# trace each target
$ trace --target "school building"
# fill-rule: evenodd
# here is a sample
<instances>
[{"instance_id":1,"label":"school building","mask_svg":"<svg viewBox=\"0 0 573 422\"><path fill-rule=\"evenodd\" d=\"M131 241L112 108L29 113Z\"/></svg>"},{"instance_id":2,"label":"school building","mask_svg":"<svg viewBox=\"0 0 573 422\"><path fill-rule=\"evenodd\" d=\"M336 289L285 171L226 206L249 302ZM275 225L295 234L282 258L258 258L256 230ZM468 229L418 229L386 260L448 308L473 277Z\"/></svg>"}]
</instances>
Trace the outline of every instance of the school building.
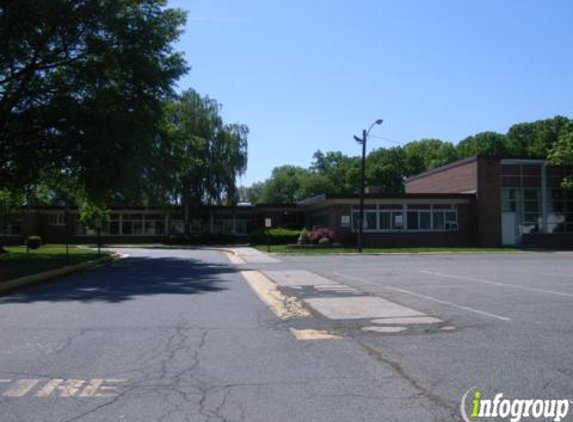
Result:
<instances>
[{"instance_id":1,"label":"school building","mask_svg":"<svg viewBox=\"0 0 573 422\"><path fill-rule=\"evenodd\" d=\"M470 157L406 179L406 194L386 195L374 186L365 190L365 211L363 233L363 246L488 246L515 245L562 248L573 247L573 190L561 188L561 182L570 169L548 166L544 160L510 158ZM355 243L359 210L359 196L323 194L294 204L221 207L203 206L193 210L188 231L199 240L214 236L225 241L246 242L250 231L263 228L265 219L271 218L273 227L308 228L328 227L334 231L339 242L350 245ZM175 207L168 210L157 208L130 207L112 209L110 222L101 229L102 242L109 243L161 242L176 239L185 232L181 210ZM56 207L39 207L23 211L21 220L7 227L9 243L22 243L27 235L39 235L48 243L62 242L68 239L74 243L90 243L96 241L96 231L82 225L77 209L66 210Z\"/></svg>"}]
</instances>

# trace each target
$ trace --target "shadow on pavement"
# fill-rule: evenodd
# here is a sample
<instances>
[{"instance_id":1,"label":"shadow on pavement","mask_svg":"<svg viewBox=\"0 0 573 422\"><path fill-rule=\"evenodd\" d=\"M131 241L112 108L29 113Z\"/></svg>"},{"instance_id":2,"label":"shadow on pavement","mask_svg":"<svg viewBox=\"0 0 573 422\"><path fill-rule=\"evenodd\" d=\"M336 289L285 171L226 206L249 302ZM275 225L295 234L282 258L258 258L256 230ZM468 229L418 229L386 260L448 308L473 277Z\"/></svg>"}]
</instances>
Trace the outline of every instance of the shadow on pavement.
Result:
<instances>
[{"instance_id":1,"label":"shadow on pavement","mask_svg":"<svg viewBox=\"0 0 573 422\"><path fill-rule=\"evenodd\" d=\"M226 273L237 273L236 269L229 265L214 264L190 258L162 257L130 257L125 259L102 266L89 271L49 281L10 293L0 299L0 303L25 303L39 301L72 301L93 302L97 301L118 302L129 300L139 296L166 294L198 294L215 292L226 290L225 284L229 282L221 276Z\"/></svg>"}]
</instances>

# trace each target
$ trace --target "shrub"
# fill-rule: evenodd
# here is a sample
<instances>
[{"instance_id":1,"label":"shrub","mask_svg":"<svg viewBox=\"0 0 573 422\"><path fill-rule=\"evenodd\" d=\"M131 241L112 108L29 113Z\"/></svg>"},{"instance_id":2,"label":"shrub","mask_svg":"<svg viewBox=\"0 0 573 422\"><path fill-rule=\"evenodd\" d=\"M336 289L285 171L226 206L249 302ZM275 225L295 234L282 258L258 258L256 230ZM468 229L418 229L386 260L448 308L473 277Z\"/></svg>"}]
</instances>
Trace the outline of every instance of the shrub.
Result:
<instances>
[{"instance_id":1,"label":"shrub","mask_svg":"<svg viewBox=\"0 0 573 422\"><path fill-rule=\"evenodd\" d=\"M277 245L293 243L297 243L300 234L300 230L296 230L278 227L278 228L269 229L270 244ZM264 229L260 229L254 231L249 234L249 242L252 244L267 244L267 231Z\"/></svg>"},{"instance_id":2,"label":"shrub","mask_svg":"<svg viewBox=\"0 0 573 422\"><path fill-rule=\"evenodd\" d=\"M331 241L330 239L326 237L323 237L319 239L318 244L324 246L331 245Z\"/></svg>"},{"instance_id":3,"label":"shrub","mask_svg":"<svg viewBox=\"0 0 573 422\"><path fill-rule=\"evenodd\" d=\"M310 238L306 229L304 228L303 228L298 238L298 242L296 243L303 245L310 244L311 242Z\"/></svg>"},{"instance_id":4,"label":"shrub","mask_svg":"<svg viewBox=\"0 0 573 422\"><path fill-rule=\"evenodd\" d=\"M42 240L40 236L29 236L27 239L27 246L31 249L39 249L42 244Z\"/></svg>"},{"instance_id":5,"label":"shrub","mask_svg":"<svg viewBox=\"0 0 573 422\"><path fill-rule=\"evenodd\" d=\"M311 243L316 244L323 238L327 238L330 242L334 242L335 238L335 233L331 229L325 228L320 228L310 231L308 235L311 241Z\"/></svg>"}]
</instances>

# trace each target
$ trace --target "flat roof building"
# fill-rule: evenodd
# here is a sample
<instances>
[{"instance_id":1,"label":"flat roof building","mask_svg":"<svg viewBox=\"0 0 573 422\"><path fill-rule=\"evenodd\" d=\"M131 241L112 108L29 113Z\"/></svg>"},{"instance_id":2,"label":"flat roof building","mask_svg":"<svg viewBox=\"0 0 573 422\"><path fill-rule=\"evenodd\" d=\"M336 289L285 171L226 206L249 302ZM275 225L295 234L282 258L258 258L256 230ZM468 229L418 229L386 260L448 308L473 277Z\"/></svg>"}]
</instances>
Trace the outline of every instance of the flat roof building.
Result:
<instances>
[{"instance_id":1,"label":"flat roof building","mask_svg":"<svg viewBox=\"0 0 573 422\"><path fill-rule=\"evenodd\" d=\"M542 160L511 158L470 157L409 178L405 181L406 193L399 195L387 195L372 187L365 190L365 211L363 233L363 246L484 246L519 245L545 247L573 247L573 190L561 188L561 182L571 169L549 166ZM324 194L293 204L242 206L201 206L193 208L189 223L189 233L200 240L212 237L246 241L246 236L254 230L263 228L265 219L272 218L273 227L306 228L329 228L336 233L337 241L349 245L355 244L359 209L359 195ZM169 209L133 207L111 209L111 220L101 231L105 243L134 242L161 242L185 233L181 207L173 207ZM7 227L6 243L22 243L26 235L41 235L47 243L62 242L66 239L78 243L95 242L96 232L81 224L77 209L69 210L68 214L60 207L40 207L23 211L21 220Z\"/></svg>"}]
</instances>

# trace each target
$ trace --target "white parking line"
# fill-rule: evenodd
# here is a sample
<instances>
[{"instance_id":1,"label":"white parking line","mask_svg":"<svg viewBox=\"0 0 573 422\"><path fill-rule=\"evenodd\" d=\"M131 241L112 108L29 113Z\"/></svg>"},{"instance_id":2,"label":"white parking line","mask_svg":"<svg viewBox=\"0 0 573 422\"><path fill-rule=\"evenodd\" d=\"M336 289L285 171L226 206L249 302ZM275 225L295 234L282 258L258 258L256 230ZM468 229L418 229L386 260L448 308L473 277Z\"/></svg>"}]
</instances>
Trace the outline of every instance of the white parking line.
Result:
<instances>
[{"instance_id":1,"label":"white parking line","mask_svg":"<svg viewBox=\"0 0 573 422\"><path fill-rule=\"evenodd\" d=\"M512 319L473 308L438 299L430 296L424 295L407 290L388 286L384 286L385 288L403 293L408 294L428 300L443 304L452 307L468 311L474 313L490 317L504 321L509 321Z\"/></svg>"},{"instance_id":2,"label":"white parking line","mask_svg":"<svg viewBox=\"0 0 573 422\"><path fill-rule=\"evenodd\" d=\"M517 289L526 291L530 291L540 293L551 294L566 297L573 297L573 294L555 291L517 285L498 282L493 281L479 278L457 275L434 272L425 270L421 270L420 273L446 278L465 280L477 282L504 287Z\"/></svg>"},{"instance_id":3,"label":"white parking line","mask_svg":"<svg viewBox=\"0 0 573 422\"><path fill-rule=\"evenodd\" d=\"M446 301L429 296L417 293L407 290L389 286L382 285L381 287L392 290L411 295L431 301L443 304L452 307L468 311L474 313L494 318L499 320L506 321L510 321L510 318L494 314L488 312L465 306ZM337 272L333 272L333 274L349 279L363 282L366 280ZM368 284L374 285L375 283L368 282Z\"/></svg>"}]
</instances>

